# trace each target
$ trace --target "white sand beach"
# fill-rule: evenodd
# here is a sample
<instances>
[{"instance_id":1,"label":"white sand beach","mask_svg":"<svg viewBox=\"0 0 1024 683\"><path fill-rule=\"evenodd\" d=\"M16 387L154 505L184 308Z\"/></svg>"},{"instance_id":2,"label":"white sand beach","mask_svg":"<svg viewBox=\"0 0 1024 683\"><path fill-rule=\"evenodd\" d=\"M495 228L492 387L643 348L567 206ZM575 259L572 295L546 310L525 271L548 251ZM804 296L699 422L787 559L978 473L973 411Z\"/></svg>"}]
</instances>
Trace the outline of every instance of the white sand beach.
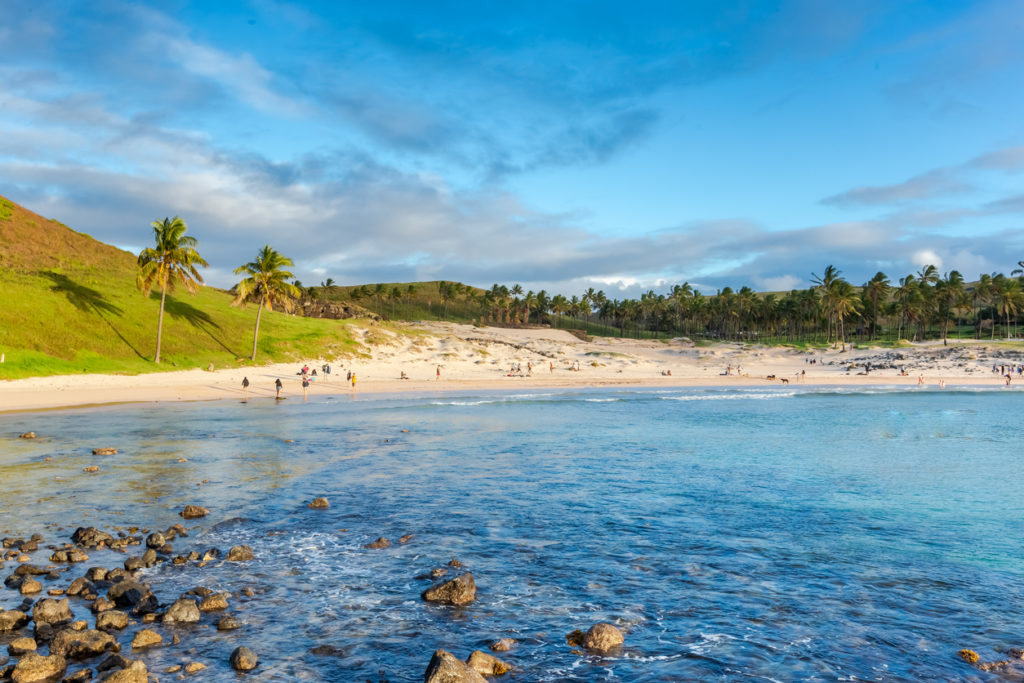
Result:
<instances>
[{"instance_id":1,"label":"white sand beach","mask_svg":"<svg viewBox=\"0 0 1024 683\"><path fill-rule=\"evenodd\" d=\"M309 388L309 397L323 394L557 388L608 386L654 387L812 385L967 386L984 386L1005 389L1005 380L991 367L1024 363L1023 351L985 341L934 342L905 348L856 348L804 351L737 343L697 344L685 339L651 341L605 338L585 342L565 331L543 328L509 329L446 323L417 323L407 325L412 334L395 334L379 327L362 328L361 334L372 338L364 357L304 360L319 373ZM0 412L130 402L184 401L273 397L275 379L282 379L284 397L295 398L303 395L299 373L302 362L254 367L166 372L129 376L96 374L46 377L0 382ZM324 377L320 367L330 362L332 373ZM354 389L345 377L352 371L357 379ZM247 393L241 388L244 376L251 382Z\"/></svg>"}]
</instances>

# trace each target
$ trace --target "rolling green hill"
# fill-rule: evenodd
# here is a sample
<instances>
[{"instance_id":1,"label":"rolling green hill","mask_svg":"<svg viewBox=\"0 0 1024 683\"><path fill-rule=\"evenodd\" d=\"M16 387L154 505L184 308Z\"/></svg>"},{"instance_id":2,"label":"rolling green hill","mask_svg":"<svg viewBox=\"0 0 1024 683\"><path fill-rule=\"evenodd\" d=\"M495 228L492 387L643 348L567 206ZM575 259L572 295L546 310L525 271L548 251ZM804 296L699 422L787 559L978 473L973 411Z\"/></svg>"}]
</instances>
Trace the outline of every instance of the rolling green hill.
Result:
<instances>
[{"instance_id":1,"label":"rolling green hill","mask_svg":"<svg viewBox=\"0 0 1024 683\"><path fill-rule=\"evenodd\" d=\"M160 292L145 297L135 288L136 256L33 213L0 196L0 352L5 356L0 368L0 379L84 372L132 373L200 367L244 365L250 352L256 308L232 308L230 293L206 286L194 297L181 290L167 298L161 364L153 364ZM277 312L263 313L257 362L284 362L359 352L351 333L349 321L304 318Z\"/></svg>"}]
</instances>

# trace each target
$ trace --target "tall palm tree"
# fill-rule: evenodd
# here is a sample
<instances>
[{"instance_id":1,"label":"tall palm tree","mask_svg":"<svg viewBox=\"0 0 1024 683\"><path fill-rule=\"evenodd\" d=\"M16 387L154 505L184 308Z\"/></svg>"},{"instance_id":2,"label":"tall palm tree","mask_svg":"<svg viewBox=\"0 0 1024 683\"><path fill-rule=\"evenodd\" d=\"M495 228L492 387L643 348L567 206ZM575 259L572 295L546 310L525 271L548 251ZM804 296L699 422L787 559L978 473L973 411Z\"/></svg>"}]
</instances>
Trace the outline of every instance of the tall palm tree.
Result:
<instances>
[{"instance_id":1,"label":"tall palm tree","mask_svg":"<svg viewBox=\"0 0 1024 683\"><path fill-rule=\"evenodd\" d=\"M864 286L864 299L872 304L871 339L875 338L877 331L878 316L879 304L885 300L890 288L890 282L887 276L881 272L877 272L875 276L867 283Z\"/></svg>"},{"instance_id":2,"label":"tall palm tree","mask_svg":"<svg viewBox=\"0 0 1024 683\"><path fill-rule=\"evenodd\" d=\"M195 266L209 266L196 250L197 241L194 237L186 235L187 226L183 219L177 216L156 221L151 224L154 231L156 246L143 249L138 256L138 271L136 285L147 297L153 288L160 287L161 293L156 348L154 362L160 363L162 337L162 326L166 295L168 291L173 292L176 285L181 284L193 295L204 281Z\"/></svg>"},{"instance_id":3,"label":"tall palm tree","mask_svg":"<svg viewBox=\"0 0 1024 683\"><path fill-rule=\"evenodd\" d=\"M236 296L232 305L243 305L249 302L259 302L255 325L251 360L255 361L262 309L272 310L276 304L289 311L294 297L301 296L301 291L286 280L293 278L293 274L283 268L293 265L292 260L282 255L267 244L259 251L255 260L235 269L233 273L249 275L235 286Z\"/></svg>"}]
</instances>

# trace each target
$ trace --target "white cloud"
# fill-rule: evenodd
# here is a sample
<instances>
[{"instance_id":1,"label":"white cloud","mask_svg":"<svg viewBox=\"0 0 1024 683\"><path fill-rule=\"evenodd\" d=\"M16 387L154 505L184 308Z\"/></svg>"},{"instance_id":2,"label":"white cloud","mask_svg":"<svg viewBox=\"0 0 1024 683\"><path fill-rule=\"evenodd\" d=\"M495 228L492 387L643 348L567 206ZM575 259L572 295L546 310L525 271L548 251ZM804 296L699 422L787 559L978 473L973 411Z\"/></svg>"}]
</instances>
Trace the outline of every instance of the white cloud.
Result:
<instances>
[{"instance_id":1,"label":"white cloud","mask_svg":"<svg viewBox=\"0 0 1024 683\"><path fill-rule=\"evenodd\" d=\"M753 280L758 289L765 291L780 291L787 292L797 288L807 286L807 278L787 274L778 276L768 277L755 277Z\"/></svg>"},{"instance_id":2,"label":"white cloud","mask_svg":"<svg viewBox=\"0 0 1024 683\"><path fill-rule=\"evenodd\" d=\"M928 265L932 265L941 270L943 266L943 260L935 250L931 249L921 249L913 252L910 256L910 262L919 267L924 267Z\"/></svg>"}]
</instances>

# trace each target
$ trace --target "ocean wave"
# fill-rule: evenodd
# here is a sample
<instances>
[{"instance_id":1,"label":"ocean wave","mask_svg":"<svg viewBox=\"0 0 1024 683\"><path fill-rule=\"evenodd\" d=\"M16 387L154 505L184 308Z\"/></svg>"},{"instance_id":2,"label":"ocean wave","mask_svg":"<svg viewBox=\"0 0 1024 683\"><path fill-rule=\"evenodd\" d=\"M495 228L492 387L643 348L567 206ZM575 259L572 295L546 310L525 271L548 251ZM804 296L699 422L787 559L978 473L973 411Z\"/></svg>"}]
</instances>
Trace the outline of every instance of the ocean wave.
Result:
<instances>
[{"instance_id":1,"label":"ocean wave","mask_svg":"<svg viewBox=\"0 0 1024 683\"><path fill-rule=\"evenodd\" d=\"M682 395L674 396L659 396L660 400L687 401L711 401L734 400L766 400L792 397L797 395L797 392L766 392L762 393L739 393L717 394Z\"/></svg>"}]
</instances>

